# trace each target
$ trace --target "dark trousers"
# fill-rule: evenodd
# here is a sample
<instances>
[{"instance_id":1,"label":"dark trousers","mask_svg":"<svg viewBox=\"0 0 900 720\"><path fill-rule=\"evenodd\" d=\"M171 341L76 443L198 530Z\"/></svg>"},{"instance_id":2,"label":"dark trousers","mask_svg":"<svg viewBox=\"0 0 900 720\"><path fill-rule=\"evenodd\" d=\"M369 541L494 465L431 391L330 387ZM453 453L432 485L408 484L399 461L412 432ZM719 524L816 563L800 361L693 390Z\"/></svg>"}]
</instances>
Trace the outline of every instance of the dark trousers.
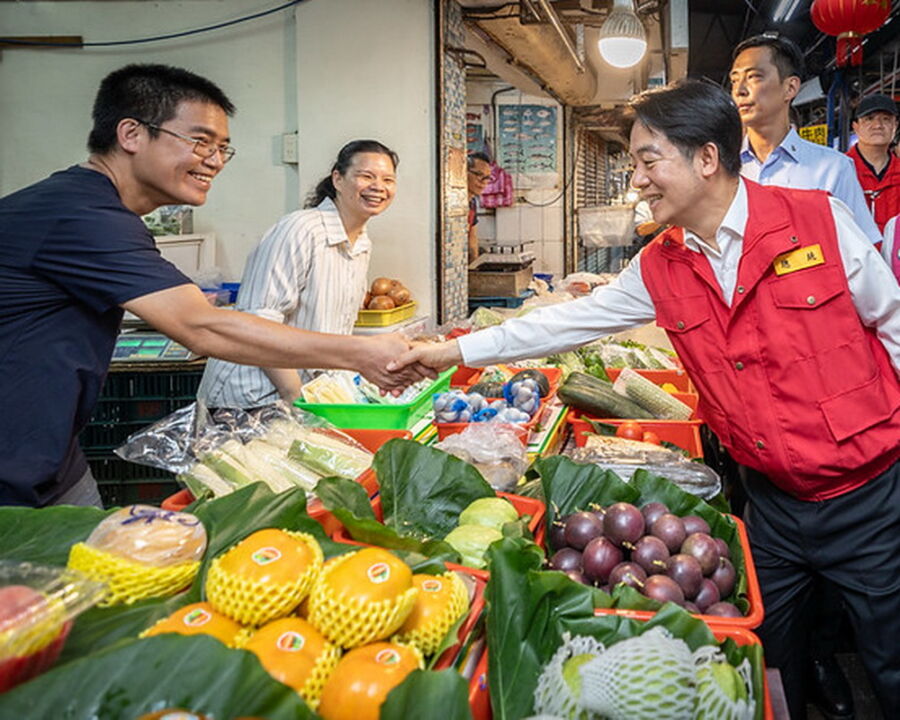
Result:
<instances>
[{"instance_id":1,"label":"dark trousers","mask_svg":"<svg viewBox=\"0 0 900 720\"><path fill-rule=\"evenodd\" d=\"M817 630L810 608L815 579L822 577L834 584L845 603L856 637L857 647L886 719L900 716L900 463L895 463L889 470L854 491L826 501L803 502L779 490L761 474L747 468L744 473L744 485L749 501L744 515L763 597L765 620L759 631L768 665L780 669L792 720L805 719L804 674L809 663L810 639Z\"/></svg>"}]
</instances>

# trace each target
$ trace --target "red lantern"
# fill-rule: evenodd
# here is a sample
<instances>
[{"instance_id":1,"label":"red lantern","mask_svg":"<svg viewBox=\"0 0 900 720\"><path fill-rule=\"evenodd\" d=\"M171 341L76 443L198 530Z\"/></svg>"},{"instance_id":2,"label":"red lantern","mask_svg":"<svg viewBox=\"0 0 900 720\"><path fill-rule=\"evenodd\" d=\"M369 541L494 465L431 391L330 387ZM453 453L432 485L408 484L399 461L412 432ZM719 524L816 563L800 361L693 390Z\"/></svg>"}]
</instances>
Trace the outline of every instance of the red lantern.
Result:
<instances>
[{"instance_id":1,"label":"red lantern","mask_svg":"<svg viewBox=\"0 0 900 720\"><path fill-rule=\"evenodd\" d=\"M862 61L862 43L861 36L871 32L882 26L890 14L890 0L814 0L811 9L811 18L815 26L825 34L837 37L836 63L838 67L850 66L859 66Z\"/></svg>"}]
</instances>

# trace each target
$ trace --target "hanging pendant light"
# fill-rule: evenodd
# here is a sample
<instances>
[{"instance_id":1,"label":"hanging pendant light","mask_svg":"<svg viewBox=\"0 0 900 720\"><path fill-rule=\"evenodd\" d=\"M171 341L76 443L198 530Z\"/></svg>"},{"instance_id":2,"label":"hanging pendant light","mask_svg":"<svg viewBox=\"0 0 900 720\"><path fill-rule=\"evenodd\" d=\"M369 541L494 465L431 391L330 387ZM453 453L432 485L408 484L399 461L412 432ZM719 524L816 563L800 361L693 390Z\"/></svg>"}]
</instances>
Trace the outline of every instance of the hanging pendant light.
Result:
<instances>
[{"instance_id":1,"label":"hanging pendant light","mask_svg":"<svg viewBox=\"0 0 900 720\"><path fill-rule=\"evenodd\" d=\"M609 15L599 31L599 51L603 59L609 64L617 68L628 68L634 66L643 58L647 48L646 31L640 20L634 11L632 0L614 0L614 5Z\"/></svg>"}]
</instances>

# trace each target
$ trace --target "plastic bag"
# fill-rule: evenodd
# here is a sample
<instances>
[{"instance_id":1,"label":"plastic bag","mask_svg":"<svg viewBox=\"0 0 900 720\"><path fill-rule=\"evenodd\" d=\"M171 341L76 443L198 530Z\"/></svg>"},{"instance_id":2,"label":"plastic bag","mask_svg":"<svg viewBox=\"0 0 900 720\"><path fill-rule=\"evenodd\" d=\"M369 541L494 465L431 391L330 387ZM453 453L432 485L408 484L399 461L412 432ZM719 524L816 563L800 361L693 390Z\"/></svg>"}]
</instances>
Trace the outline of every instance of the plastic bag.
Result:
<instances>
[{"instance_id":1,"label":"plastic bag","mask_svg":"<svg viewBox=\"0 0 900 720\"><path fill-rule=\"evenodd\" d=\"M523 431L513 427L479 423L473 423L457 434L451 435L435 445L436 448L444 451L476 467L485 479L495 490L510 491L516 486L528 466L527 452L518 435Z\"/></svg>"},{"instance_id":2,"label":"plastic bag","mask_svg":"<svg viewBox=\"0 0 900 720\"><path fill-rule=\"evenodd\" d=\"M89 547L121 557L146 566L162 568L201 560L207 545L207 536L205 528L199 519L192 514L163 510L147 505L130 505L122 508L103 519L84 542Z\"/></svg>"},{"instance_id":3,"label":"plastic bag","mask_svg":"<svg viewBox=\"0 0 900 720\"><path fill-rule=\"evenodd\" d=\"M212 417L201 404L193 404L134 434L115 453L124 459L174 472L195 497L222 496L253 482L264 481L275 493L298 487L310 494L321 477L335 475L355 479L372 464L372 454L352 438L317 416L281 402L250 412L242 409L218 409Z\"/></svg>"},{"instance_id":4,"label":"plastic bag","mask_svg":"<svg viewBox=\"0 0 900 720\"><path fill-rule=\"evenodd\" d=\"M589 435L584 446L563 453L577 463L594 464L614 472L626 482L630 480L636 470L641 469L664 477L683 490L707 500L721 492L721 481L719 475L709 466L689 460L679 453L653 444L609 436Z\"/></svg>"},{"instance_id":5,"label":"plastic bag","mask_svg":"<svg viewBox=\"0 0 900 720\"><path fill-rule=\"evenodd\" d=\"M51 666L58 657L75 617L102 600L106 593L105 585L87 578L78 571L20 562L0 561L0 693L39 674Z\"/></svg>"}]
</instances>

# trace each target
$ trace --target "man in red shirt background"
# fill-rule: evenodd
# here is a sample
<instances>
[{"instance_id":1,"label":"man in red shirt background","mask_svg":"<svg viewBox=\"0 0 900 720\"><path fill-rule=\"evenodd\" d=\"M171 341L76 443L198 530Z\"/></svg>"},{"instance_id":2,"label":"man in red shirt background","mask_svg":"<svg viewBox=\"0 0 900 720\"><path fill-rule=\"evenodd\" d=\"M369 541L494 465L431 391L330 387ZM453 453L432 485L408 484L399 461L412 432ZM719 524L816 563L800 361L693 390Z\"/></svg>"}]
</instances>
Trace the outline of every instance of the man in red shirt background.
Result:
<instances>
[{"instance_id":1,"label":"man in red shirt background","mask_svg":"<svg viewBox=\"0 0 900 720\"><path fill-rule=\"evenodd\" d=\"M892 98L881 94L874 94L863 98L858 107L851 127L858 137L858 141L847 154L853 159L858 177L868 204L879 230L883 232L886 221L900 213L900 159L890 151L898 126L898 107Z\"/></svg>"}]
</instances>

